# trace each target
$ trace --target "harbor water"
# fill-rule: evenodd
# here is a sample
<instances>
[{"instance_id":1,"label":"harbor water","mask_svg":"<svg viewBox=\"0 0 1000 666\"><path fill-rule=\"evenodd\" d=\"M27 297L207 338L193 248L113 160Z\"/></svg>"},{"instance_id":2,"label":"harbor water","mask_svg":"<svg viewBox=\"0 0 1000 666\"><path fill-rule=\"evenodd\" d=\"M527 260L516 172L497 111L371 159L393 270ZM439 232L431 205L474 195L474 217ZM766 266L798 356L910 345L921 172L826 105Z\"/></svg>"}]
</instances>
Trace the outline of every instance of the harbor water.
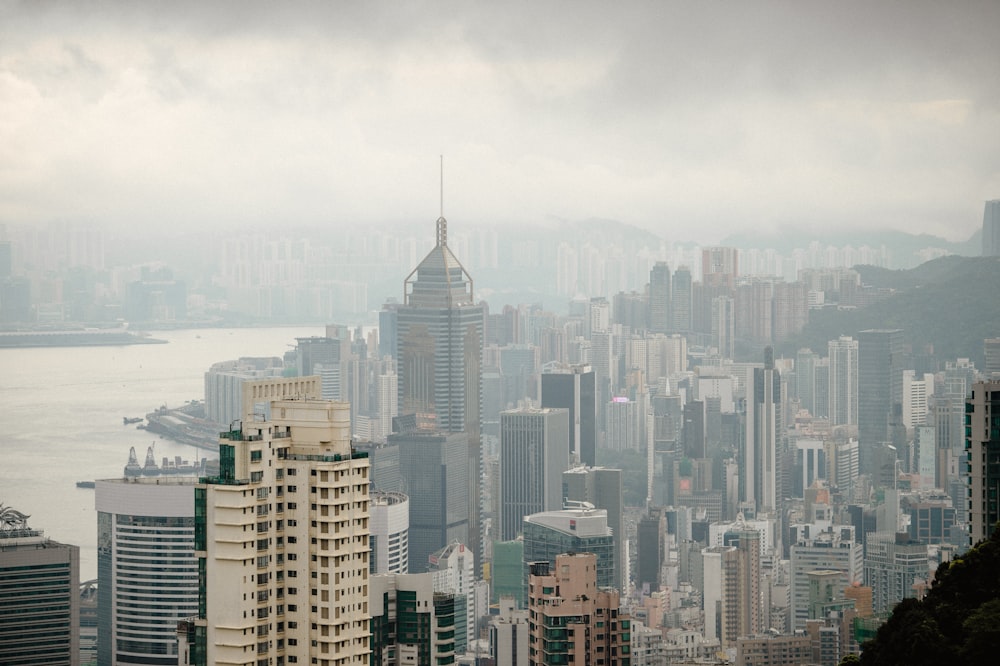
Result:
<instances>
[{"instance_id":1,"label":"harbor water","mask_svg":"<svg viewBox=\"0 0 1000 666\"><path fill-rule=\"evenodd\" d=\"M206 329L151 332L154 337L167 340L169 344L95 347L0 349L0 503L29 514L28 526L45 531L47 538L80 546L81 581L96 578L96 515L93 489L77 488L76 482L122 476L130 448L134 446L141 465L148 447L153 444L156 463L179 456L191 461L210 454L190 446L183 446L123 423L123 417L140 417L163 405L173 408L204 397L204 372L215 362L246 356L281 356L295 345L295 337L324 335L323 327L293 328Z\"/></svg>"}]
</instances>

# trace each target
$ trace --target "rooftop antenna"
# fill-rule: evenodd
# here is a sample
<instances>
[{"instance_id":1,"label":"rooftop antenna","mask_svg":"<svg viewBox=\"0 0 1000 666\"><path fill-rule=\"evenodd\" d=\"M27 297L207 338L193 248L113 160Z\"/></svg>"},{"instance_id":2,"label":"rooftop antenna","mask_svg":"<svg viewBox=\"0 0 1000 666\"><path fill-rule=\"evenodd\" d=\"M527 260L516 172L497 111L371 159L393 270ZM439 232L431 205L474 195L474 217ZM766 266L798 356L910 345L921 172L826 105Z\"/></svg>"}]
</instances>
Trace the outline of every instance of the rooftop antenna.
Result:
<instances>
[{"instance_id":1,"label":"rooftop antenna","mask_svg":"<svg viewBox=\"0 0 1000 666\"><path fill-rule=\"evenodd\" d=\"M437 221L437 246L446 246L447 242L447 224L443 214L443 155L440 155L440 216Z\"/></svg>"}]
</instances>

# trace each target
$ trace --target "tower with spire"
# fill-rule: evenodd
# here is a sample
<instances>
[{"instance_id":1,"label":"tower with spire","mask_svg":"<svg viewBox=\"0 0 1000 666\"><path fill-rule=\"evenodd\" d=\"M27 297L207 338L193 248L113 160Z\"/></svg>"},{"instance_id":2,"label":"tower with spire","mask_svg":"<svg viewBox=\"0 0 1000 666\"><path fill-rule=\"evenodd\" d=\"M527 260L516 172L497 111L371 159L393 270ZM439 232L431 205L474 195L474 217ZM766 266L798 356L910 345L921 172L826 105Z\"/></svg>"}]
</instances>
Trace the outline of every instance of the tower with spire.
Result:
<instances>
[{"instance_id":1,"label":"tower with spire","mask_svg":"<svg viewBox=\"0 0 1000 666\"><path fill-rule=\"evenodd\" d=\"M478 561L481 554L480 523L480 456L481 360L483 348L483 307L475 302L472 278L447 244L447 223L442 211L436 222L436 245L405 279L403 303L397 309L398 401L400 415L415 414L419 423L428 424L440 432L462 432L468 435L468 475L470 496L468 500L469 540Z\"/></svg>"}]
</instances>

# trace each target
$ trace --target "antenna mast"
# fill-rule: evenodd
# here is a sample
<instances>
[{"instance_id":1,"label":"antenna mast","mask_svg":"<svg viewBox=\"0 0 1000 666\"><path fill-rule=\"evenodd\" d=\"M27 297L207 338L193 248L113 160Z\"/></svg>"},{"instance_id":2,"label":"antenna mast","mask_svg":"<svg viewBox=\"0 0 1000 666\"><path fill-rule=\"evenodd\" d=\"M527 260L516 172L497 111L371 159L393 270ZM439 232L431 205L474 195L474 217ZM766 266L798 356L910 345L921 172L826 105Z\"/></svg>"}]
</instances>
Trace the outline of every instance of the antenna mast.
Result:
<instances>
[{"instance_id":1,"label":"antenna mast","mask_svg":"<svg viewBox=\"0 0 1000 666\"><path fill-rule=\"evenodd\" d=\"M437 247L446 246L447 242L447 223L443 214L443 154L440 157L440 216L437 221L436 228L436 235Z\"/></svg>"}]
</instances>

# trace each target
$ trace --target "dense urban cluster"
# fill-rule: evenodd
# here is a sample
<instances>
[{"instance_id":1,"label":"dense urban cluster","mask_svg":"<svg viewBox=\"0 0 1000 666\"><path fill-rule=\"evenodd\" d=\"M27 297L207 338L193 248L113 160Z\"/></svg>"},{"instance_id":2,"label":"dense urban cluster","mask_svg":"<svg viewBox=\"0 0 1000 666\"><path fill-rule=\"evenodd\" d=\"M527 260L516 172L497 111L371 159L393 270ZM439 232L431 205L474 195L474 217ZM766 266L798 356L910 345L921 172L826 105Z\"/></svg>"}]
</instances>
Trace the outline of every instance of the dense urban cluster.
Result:
<instances>
[{"instance_id":1,"label":"dense urban cluster","mask_svg":"<svg viewBox=\"0 0 1000 666\"><path fill-rule=\"evenodd\" d=\"M273 666L292 664L587 664L612 666L839 664L859 656L870 663L893 663L895 614L934 619L948 638L933 655L979 655L990 640L996 585L963 610L980 624L948 625L949 585L969 585L967 567L995 554L995 542L966 554L1000 519L1000 330L963 358L941 358L908 342L907 332L891 325L837 334L822 347L782 352L820 308L873 308L892 292L863 284L858 271L846 266L797 266L793 257L770 263L732 247L703 247L684 264L655 252L614 273L607 268L625 256L560 244L556 290L569 301L563 312L519 304L491 312L451 243L444 217L437 220L433 247L402 280L401 294L380 308L377 326L326 325L325 335L296 338L294 348L271 357L221 359L206 370L204 400L190 420L216 432L218 457L196 477L132 460L122 476L96 481L98 582L79 595L78 550L45 537L16 507L0 506L0 662L27 663L167 664ZM193 300L166 275L147 272L125 286L124 311L177 322ZM65 311L18 291L8 242L2 311L9 320L64 320ZM236 245L226 256L225 280L245 281L245 302L263 303L239 260L260 256ZM987 202L983 255L1000 257L1000 202ZM647 272L641 289L621 278L637 264ZM931 633L913 637L935 645Z\"/></svg>"}]
</instances>

